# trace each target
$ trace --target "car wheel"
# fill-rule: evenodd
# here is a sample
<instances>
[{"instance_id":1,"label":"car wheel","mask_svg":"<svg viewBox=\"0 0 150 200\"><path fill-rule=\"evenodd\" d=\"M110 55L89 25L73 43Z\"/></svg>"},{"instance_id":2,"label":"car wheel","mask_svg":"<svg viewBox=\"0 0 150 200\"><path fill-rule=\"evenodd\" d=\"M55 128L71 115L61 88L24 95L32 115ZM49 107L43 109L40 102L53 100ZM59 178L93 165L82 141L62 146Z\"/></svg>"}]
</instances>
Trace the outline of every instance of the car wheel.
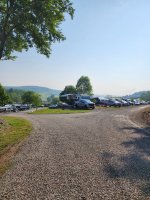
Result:
<instances>
[{"instance_id":1,"label":"car wheel","mask_svg":"<svg viewBox=\"0 0 150 200\"><path fill-rule=\"evenodd\" d=\"M77 105L78 104L74 105L75 109L79 108L78 107Z\"/></svg>"},{"instance_id":2,"label":"car wheel","mask_svg":"<svg viewBox=\"0 0 150 200\"><path fill-rule=\"evenodd\" d=\"M84 109L88 109L88 106L86 105L85 104Z\"/></svg>"}]
</instances>

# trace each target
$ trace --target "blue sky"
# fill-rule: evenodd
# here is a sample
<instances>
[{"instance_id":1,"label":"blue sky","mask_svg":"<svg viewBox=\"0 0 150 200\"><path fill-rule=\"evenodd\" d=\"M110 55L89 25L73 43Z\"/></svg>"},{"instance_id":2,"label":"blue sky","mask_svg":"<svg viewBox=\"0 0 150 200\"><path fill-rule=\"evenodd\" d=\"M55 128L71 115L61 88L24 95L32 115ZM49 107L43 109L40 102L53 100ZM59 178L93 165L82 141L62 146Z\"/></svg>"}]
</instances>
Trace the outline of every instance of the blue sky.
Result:
<instances>
[{"instance_id":1,"label":"blue sky","mask_svg":"<svg viewBox=\"0 0 150 200\"><path fill-rule=\"evenodd\" d=\"M75 85L78 79L83 75L89 76L91 80L95 94L105 94L120 95L129 94L137 91L146 90L150 90L150 6L150 0L74 0L75 14L73 21L66 15L66 21L60 26L67 39L64 42L53 44L52 49L52 54L49 59L36 53L35 49L15 55L19 55L16 61L6 61L0 63L0 82L4 85L33 85L44 86L57 89L62 89L67 85Z\"/></svg>"}]
</instances>

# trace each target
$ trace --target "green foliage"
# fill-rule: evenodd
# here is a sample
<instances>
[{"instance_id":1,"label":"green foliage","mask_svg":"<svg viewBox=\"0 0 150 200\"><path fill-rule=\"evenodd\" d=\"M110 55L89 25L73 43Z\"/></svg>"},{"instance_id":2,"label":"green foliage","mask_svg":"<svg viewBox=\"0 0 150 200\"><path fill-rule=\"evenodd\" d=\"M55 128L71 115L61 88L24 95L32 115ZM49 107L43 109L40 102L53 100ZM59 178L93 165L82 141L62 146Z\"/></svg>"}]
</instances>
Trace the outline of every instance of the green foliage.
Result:
<instances>
[{"instance_id":1,"label":"green foliage","mask_svg":"<svg viewBox=\"0 0 150 200\"><path fill-rule=\"evenodd\" d=\"M4 120L6 124L2 127L0 129L0 151L4 150L4 148L8 147L8 146L16 143L22 139L32 130L32 126L30 122L24 119L15 117L5 116L6 117L1 117L0 119ZM0 154L1 156L1 151Z\"/></svg>"},{"instance_id":2,"label":"green foliage","mask_svg":"<svg viewBox=\"0 0 150 200\"><path fill-rule=\"evenodd\" d=\"M141 99L146 101L150 101L150 91L146 92L145 92L141 95Z\"/></svg>"},{"instance_id":3,"label":"green foliage","mask_svg":"<svg viewBox=\"0 0 150 200\"><path fill-rule=\"evenodd\" d=\"M60 93L60 95L71 94L76 94L77 93L76 88L72 85L67 85L69 86L65 86L64 90Z\"/></svg>"},{"instance_id":4,"label":"green foliage","mask_svg":"<svg viewBox=\"0 0 150 200\"><path fill-rule=\"evenodd\" d=\"M2 106L7 103L8 103L9 99L9 98L3 86L0 84L0 106Z\"/></svg>"},{"instance_id":5,"label":"green foliage","mask_svg":"<svg viewBox=\"0 0 150 200\"><path fill-rule=\"evenodd\" d=\"M22 96L24 93L24 91L10 88L11 89L6 89L7 94L9 97L9 102L12 103L21 103L22 101Z\"/></svg>"},{"instance_id":6,"label":"green foliage","mask_svg":"<svg viewBox=\"0 0 150 200\"><path fill-rule=\"evenodd\" d=\"M91 95L92 93L92 87L89 77L85 76L81 76L77 82L76 87L77 92L80 94L86 94Z\"/></svg>"},{"instance_id":7,"label":"green foliage","mask_svg":"<svg viewBox=\"0 0 150 200\"><path fill-rule=\"evenodd\" d=\"M15 117L6 116L4 117L0 117L0 120L3 120L4 122L5 123L0 126L0 156L3 155L9 151L11 147L20 142L27 136L28 136L32 129L32 124L28 121L24 119ZM7 170L10 165L9 160L10 159L3 159L1 163L0 161L0 176ZM17 150L17 146L15 149Z\"/></svg>"},{"instance_id":8,"label":"green foliage","mask_svg":"<svg viewBox=\"0 0 150 200\"><path fill-rule=\"evenodd\" d=\"M67 110L59 109L47 109L49 108L46 109L38 110L31 113L29 114L68 114L83 113L90 112L90 110L80 110L82 109L78 110L73 110L65 109Z\"/></svg>"},{"instance_id":9,"label":"green foliage","mask_svg":"<svg viewBox=\"0 0 150 200\"><path fill-rule=\"evenodd\" d=\"M33 104L37 107L41 105L42 103L41 96L39 94L35 93L33 97Z\"/></svg>"},{"instance_id":10,"label":"green foliage","mask_svg":"<svg viewBox=\"0 0 150 200\"><path fill-rule=\"evenodd\" d=\"M5 86L6 90L11 89L25 91L32 91L36 93L39 93L40 94L43 101L46 101L48 97L52 95L59 96L59 95L61 91L59 90L51 89L46 87L32 86L6 86L6 88Z\"/></svg>"},{"instance_id":11,"label":"green foliage","mask_svg":"<svg viewBox=\"0 0 150 200\"><path fill-rule=\"evenodd\" d=\"M47 101L51 104L56 104L60 102L59 97L57 96L51 95L51 96L47 98Z\"/></svg>"},{"instance_id":12,"label":"green foliage","mask_svg":"<svg viewBox=\"0 0 150 200\"><path fill-rule=\"evenodd\" d=\"M63 34L59 28L60 24L65 20L65 14L68 13L72 18L73 16L74 10L70 1L71 0L35 0L14 0L16 1L10 0L1 0L0 3L0 60L5 59L15 59L15 57L11 55L15 51L21 52L23 50L27 50L32 47L36 48L38 53L44 54L45 56L49 57L51 50L51 46L53 42L59 41L63 41L65 38Z\"/></svg>"},{"instance_id":13,"label":"green foliage","mask_svg":"<svg viewBox=\"0 0 150 200\"><path fill-rule=\"evenodd\" d=\"M41 105L42 102L41 99L40 95L31 91L28 91L24 93L22 97L22 102L25 103L30 104L34 104L37 108L37 106Z\"/></svg>"},{"instance_id":14,"label":"green foliage","mask_svg":"<svg viewBox=\"0 0 150 200\"><path fill-rule=\"evenodd\" d=\"M60 102L59 97L57 97L55 96L52 100L51 104L56 104Z\"/></svg>"},{"instance_id":15,"label":"green foliage","mask_svg":"<svg viewBox=\"0 0 150 200\"><path fill-rule=\"evenodd\" d=\"M52 95L48 97L47 100L50 104L51 103L53 98L56 96L54 95Z\"/></svg>"}]
</instances>

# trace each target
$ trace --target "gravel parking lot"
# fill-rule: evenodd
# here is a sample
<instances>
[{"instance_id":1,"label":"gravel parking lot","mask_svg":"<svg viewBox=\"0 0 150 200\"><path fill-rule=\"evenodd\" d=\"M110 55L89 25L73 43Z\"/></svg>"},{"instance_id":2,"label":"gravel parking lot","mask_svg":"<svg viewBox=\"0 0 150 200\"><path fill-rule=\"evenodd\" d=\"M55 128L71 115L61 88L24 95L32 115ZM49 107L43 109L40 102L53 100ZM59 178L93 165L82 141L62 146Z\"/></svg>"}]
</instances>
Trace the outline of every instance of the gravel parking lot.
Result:
<instances>
[{"instance_id":1,"label":"gravel parking lot","mask_svg":"<svg viewBox=\"0 0 150 200\"><path fill-rule=\"evenodd\" d=\"M148 127L143 127L132 121L130 118L138 108L123 108L117 109L112 108L108 109L99 109L90 113L61 115L29 115L25 113L16 113L15 115L24 117L30 119L34 125L34 132L24 143L14 160L11 169L6 172L0 181L0 199L3 200L7 199L12 200L102 200L145 200L150 199L150 135Z\"/></svg>"}]
</instances>

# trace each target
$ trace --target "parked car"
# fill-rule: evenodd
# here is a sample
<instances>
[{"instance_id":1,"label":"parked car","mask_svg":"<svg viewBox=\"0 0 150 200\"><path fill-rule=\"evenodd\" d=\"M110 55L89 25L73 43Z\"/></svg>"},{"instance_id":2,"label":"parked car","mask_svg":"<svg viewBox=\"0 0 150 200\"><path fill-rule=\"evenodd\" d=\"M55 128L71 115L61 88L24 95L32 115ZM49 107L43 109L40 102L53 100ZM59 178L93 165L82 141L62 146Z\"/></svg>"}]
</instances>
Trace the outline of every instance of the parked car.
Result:
<instances>
[{"instance_id":1,"label":"parked car","mask_svg":"<svg viewBox=\"0 0 150 200\"><path fill-rule=\"evenodd\" d=\"M137 106L141 105L140 101L138 100L134 100L134 105L138 105Z\"/></svg>"},{"instance_id":2,"label":"parked car","mask_svg":"<svg viewBox=\"0 0 150 200\"><path fill-rule=\"evenodd\" d=\"M12 110L12 105L10 104L6 104L8 105L3 106L4 111L9 112L13 111Z\"/></svg>"},{"instance_id":3,"label":"parked car","mask_svg":"<svg viewBox=\"0 0 150 200\"><path fill-rule=\"evenodd\" d=\"M143 100L141 101L141 105L148 105L148 102L147 102Z\"/></svg>"},{"instance_id":4,"label":"parked car","mask_svg":"<svg viewBox=\"0 0 150 200\"><path fill-rule=\"evenodd\" d=\"M30 109L30 106L27 104L22 104L22 106L21 104L19 108L17 108L21 111L24 111Z\"/></svg>"},{"instance_id":5,"label":"parked car","mask_svg":"<svg viewBox=\"0 0 150 200\"><path fill-rule=\"evenodd\" d=\"M6 107L2 106L0 108L0 112L5 112L6 111Z\"/></svg>"},{"instance_id":6,"label":"parked car","mask_svg":"<svg viewBox=\"0 0 150 200\"><path fill-rule=\"evenodd\" d=\"M69 109L73 108L73 105L70 105L66 103L58 103L58 107L64 109Z\"/></svg>"},{"instance_id":7,"label":"parked car","mask_svg":"<svg viewBox=\"0 0 150 200\"><path fill-rule=\"evenodd\" d=\"M57 104L53 104L55 105L51 105L47 108L51 109L54 109L59 108L59 105Z\"/></svg>"},{"instance_id":8,"label":"parked car","mask_svg":"<svg viewBox=\"0 0 150 200\"><path fill-rule=\"evenodd\" d=\"M95 103L94 103L91 101L87 99L83 99L76 101L74 105L76 109L77 108L88 109L94 109L95 107Z\"/></svg>"},{"instance_id":9,"label":"parked car","mask_svg":"<svg viewBox=\"0 0 150 200\"><path fill-rule=\"evenodd\" d=\"M6 104L8 105L2 106L0 108L0 112L17 112L18 110L15 105L10 104Z\"/></svg>"},{"instance_id":10,"label":"parked car","mask_svg":"<svg viewBox=\"0 0 150 200\"><path fill-rule=\"evenodd\" d=\"M107 106L106 100L109 100L105 98L95 97L90 99L92 100L91 101L95 103L96 106Z\"/></svg>"},{"instance_id":11,"label":"parked car","mask_svg":"<svg viewBox=\"0 0 150 200\"><path fill-rule=\"evenodd\" d=\"M113 107L111 106L117 107L121 107L121 103L113 99L110 99L105 102L107 106Z\"/></svg>"},{"instance_id":12,"label":"parked car","mask_svg":"<svg viewBox=\"0 0 150 200\"><path fill-rule=\"evenodd\" d=\"M129 106L130 105L129 102L125 101L127 100L121 99L117 99L115 100L121 103L121 106Z\"/></svg>"},{"instance_id":13,"label":"parked car","mask_svg":"<svg viewBox=\"0 0 150 200\"><path fill-rule=\"evenodd\" d=\"M129 103L129 105L134 105L134 101L133 101L129 99L122 99L125 101Z\"/></svg>"},{"instance_id":14,"label":"parked car","mask_svg":"<svg viewBox=\"0 0 150 200\"><path fill-rule=\"evenodd\" d=\"M16 106L14 105L12 105L11 110L13 112L18 112L18 110Z\"/></svg>"},{"instance_id":15,"label":"parked car","mask_svg":"<svg viewBox=\"0 0 150 200\"><path fill-rule=\"evenodd\" d=\"M69 109L73 107L74 106L69 105L66 103L57 103L59 104L54 104L49 106L49 109L58 109L56 108Z\"/></svg>"}]
</instances>

